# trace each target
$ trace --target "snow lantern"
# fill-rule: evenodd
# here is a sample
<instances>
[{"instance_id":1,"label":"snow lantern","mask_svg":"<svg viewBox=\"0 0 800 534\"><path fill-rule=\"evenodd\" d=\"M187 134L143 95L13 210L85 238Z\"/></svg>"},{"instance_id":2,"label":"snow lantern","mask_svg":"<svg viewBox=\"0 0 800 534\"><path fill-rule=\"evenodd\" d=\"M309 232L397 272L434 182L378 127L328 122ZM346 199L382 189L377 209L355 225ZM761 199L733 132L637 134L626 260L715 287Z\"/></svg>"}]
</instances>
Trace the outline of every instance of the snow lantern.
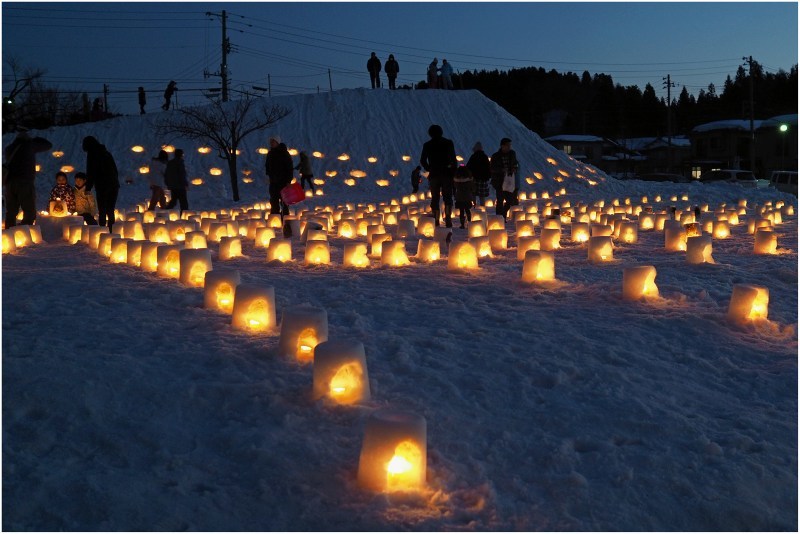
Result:
<instances>
[{"instance_id":1,"label":"snow lantern","mask_svg":"<svg viewBox=\"0 0 800 534\"><path fill-rule=\"evenodd\" d=\"M242 256L242 248L241 237L237 236L227 236L221 238L219 244L219 260L223 261Z\"/></svg>"},{"instance_id":2,"label":"snow lantern","mask_svg":"<svg viewBox=\"0 0 800 534\"><path fill-rule=\"evenodd\" d=\"M711 264L715 263L712 257L712 241L710 235L703 235L701 236L696 236L688 237L686 243L686 261L691 264L712 263Z\"/></svg>"},{"instance_id":3,"label":"snow lantern","mask_svg":"<svg viewBox=\"0 0 800 534\"><path fill-rule=\"evenodd\" d=\"M205 283L205 276L207 272L212 270L212 265L211 250L207 249L185 249L179 250L179 279L181 283L193 287L203 287Z\"/></svg>"},{"instance_id":4,"label":"snow lantern","mask_svg":"<svg viewBox=\"0 0 800 534\"><path fill-rule=\"evenodd\" d=\"M407 219L399 219L397 225L397 238L410 238L416 236L416 228L415 224L413 220Z\"/></svg>"},{"instance_id":5,"label":"snow lantern","mask_svg":"<svg viewBox=\"0 0 800 534\"><path fill-rule=\"evenodd\" d=\"M195 249L200 249L207 248L207 241L206 234L201 231L191 231L185 233L183 243L186 248Z\"/></svg>"},{"instance_id":6,"label":"snow lantern","mask_svg":"<svg viewBox=\"0 0 800 534\"><path fill-rule=\"evenodd\" d=\"M268 248L270 241L276 236L274 228L264 227L258 227L255 231L254 243L256 248Z\"/></svg>"},{"instance_id":7,"label":"snow lantern","mask_svg":"<svg viewBox=\"0 0 800 534\"><path fill-rule=\"evenodd\" d=\"M329 242L325 239L310 239L306 241L304 260L305 265L328 265L330 262L330 253Z\"/></svg>"},{"instance_id":8,"label":"snow lantern","mask_svg":"<svg viewBox=\"0 0 800 534\"><path fill-rule=\"evenodd\" d=\"M381 265L386 266L392 266L396 267L409 265L410 261L405 250L405 241L388 241L382 245L381 260Z\"/></svg>"},{"instance_id":9,"label":"snow lantern","mask_svg":"<svg viewBox=\"0 0 800 534\"><path fill-rule=\"evenodd\" d=\"M440 257L440 245L438 241L419 239L416 257L417 260L427 263L437 261Z\"/></svg>"},{"instance_id":10,"label":"snow lantern","mask_svg":"<svg viewBox=\"0 0 800 534\"><path fill-rule=\"evenodd\" d=\"M760 228L770 228L771 224L770 220L765 218L754 218L752 217L748 219L748 233L753 234Z\"/></svg>"},{"instance_id":11,"label":"snow lantern","mask_svg":"<svg viewBox=\"0 0 800 534\"><path fill-rule=\"evenodd\" d=\"M270 240L267 250L267 262L271 261L288 262L292 260L292 243L290 239L282 238L275 238Z\"/></svg>"},{"instance_id":12,"label":"snow lantern","mask_svg":"<svg viewBox=\"0 0 800 534\"><path fill-rule=\"evenodd\" d=\"M271 228L280 229L283 227L283 221L280 214L269 214L267 218L267 226Z\"/></svg>"},{"instance_id":13,"label":"snow lantern","mask_svg":"<svg viewBox=\"0 0 800 534\"><path fill-rule=\"evenodd\" d=\"M583 222L577 222L571 224L571 241L579 243L588 242L590 235L590 224Z\"/></svg>"},{"instance_id":14,"label":"snow lantern","mask_svg":"<svg viewBox=\"0 0 800 534\"><path fill-rule=\"evenodd\" d=\"M241 284L236 287L234 294L234 302L232 312L232 328L251 332L271 332L276 326L275 296L274 287Z\"/></svg>"},{"instance_id":15,"label":"snow lantern","mask_svg":"<svg viewBox=\"0 0 800 534\"><path fill-rule=\"evenodd\" d=\"M355 220L351 219L340 219L338 226L338 236L349 239L354 238L357 234L357 225Z\"/></svg>"},{"instance_id":16,"label":"snow lantern","mask_svg":"<svg viewBox=\"0 0 800 534\"><path fill-rule=\"evenodd\" d=\"M633 244L638 242L638 225L636 222L628 221L623 221L619 223L619 240L625 243L629 244Z\"/></svg>"},{"instance_id":17,"label":"snow lantern","mask_svg":"<svg viewBox=\"0 0 800 534\"><path fill-rule=\"evenodd\" d=\"M665 243L665 249L670 252L685 251L686 249L687 236L685 230L682 226L678 227L673 225L669 226L665 225L664 229Z\"/></svg>"},{"instance_id":18,"label":"snow lantern","mask_svg":"<svg viewBox=\"0 0 800 534\"><path fill-rule=\"evenodd\" d=\"M313 399L318 399L326 397L340 404L352 404L369 401L370 397L370 391L364 346L361 342L352 340L322 340L315 348L313 352Z\"/></svg>"},{"instance_id":19,"label":"snow lantern","mask_svg":"<svg viewBox=\"0 0 800 534\"><path fill-rule=\"evenodd\" d=\"M548 218L543 221L542 228L545 229L556 229L560 231L562 227L561 220L557 219Z\"/></svg>"},{"instance_id":20,"label":"snow lantern","mask_svg":"<svg viewBox=\"0 0 800 534\"><path fill-rule=\"evenodd\" d=\"M110 257L111 251L111 240L114 238L119 238L120 236L115 233L105 233L100 235L98 242L97 252L102 256L106 257ZM17 241L17 245L19 249L19 241Z\"/></svg>"},{"instance_id":21,"label":"snow lantern","mask_svg":"<svg viewBox=\"0 0 800 534\"><path fill-rule=\"evenodd\" d=\"M505 220L502 215L487 215L487 231L495 229L505 229Z\"/></svg>"},{"instance_id":22,"label":"snow lantern","mask_svg":"<svg viewBox=\"0 0 800 534\"><path fill-rule=\"evenodd\" d=\"M162 245L158 247L156 255L157 259L157 274L162 277L178 279L180 275L180 252L183 248L183 244L176 244L172 245Z\"/></svg>"},{"instance_id":23,"label":"snow lantern","mask_svg":"<svg viewBox=\"0 0 800 534\"><path fill-rule=\"evenodd\" d=\"M423 489L426 481L427 447L427 436L426 421L424 417L410 412L394 410L378 410L370 415L367 421L360 455L357 480L362 487L378 492L413 491Z\"/></svg>"},{"instance_id":24,"label":"snow lantern","mask_svg":"<svg viewBox=\"0 0 800 534\"><path fill-rule=\"evenodd\" d=\"M551 251L560 248L560 244L561 230L556 228L548 228L544 227L541 231L540 242L540 248L544 251Z\"/></svg>"},{"instance_id":25,"label":"snow lantern","mask_svg":"<svg viewBox=\"0 0 800 534\"><path fill-rule=\"evenodd\" d=\"M656 267L645 265L641 266L628 267L623 270L623 299L629 301L638 300L644 297L658 297L659 293L658 288L655 283L656 274Z\"/></svg>"},{"instance_id":26,"label":"snow lantern","mask_svg":"<svg viewBox=\"0 0 800 534\"><path fill-rule=\"evenodd\" d=\"M638 225L640 230L653 230L656 225L656 215L652 213L640 213L638 221Z\"/></svg>"},{"instance_id":27,"label":"snow lantern","mask_svg":"<svg viewBox=\"0 0 800 534\"><path fill-rule=\"evenodd\" d=\"M730 235L730 226L728 221L718 221L713 221L712 234L715 239L727 239Z\"/></svg>"},{"instance_id":28,"label":"snow lantern","mask_svg":"<svg viewBox=\"0 0 800 534\"><path fill-rule=\"evenodd\" d=\"M383 224L371 224L367 226L366 235L367 241L371 242L373 235L380 234L386 234L386 230Z\"/></svg>"},{"instance_id":29,"label":"snow lantern","mask_svg":"<svg viewBox=\"0 0 800 534\"><path fill-rule=\"evenodd\" d=\"M448 270L463 270L478 269L478 258L476 249L470 242L458 242L451 244L448 254Z\"/></svg>"},{"instance_id":30,"label":"snow lantern","mask_svg":"<svg viewBox=\"0 0 800 534\"><path fill-rule=\"evenodd\" d=\"M329 331L327 313L324 309L308 306L295 306L284 310L282 314L278 347L279 355L297 360L301 363L314 363L316 368L315 349L319 344L328 340Z\"/></svg>"},{"instance_id":31,"label":"snow lantern","mask_svg":"<svg viewBox=\"0 0 800 534\"><path fill-rule=\"evenodd\" d=\"M502 251L507 249L508 241L508 235L506 229L493 229L488 232L488 237L490 242L491 250L494 252Z\"/></svg>"},{"instance_id":32,"label":"snow lantern","mask_svg":"<svg viewBox=\"0 0 800 534\"><path fill-rule=\"evenodd\" d=\"M734 323L743 324L751 321L766 320L768 316L769 292L768 288L761 286L742 284L736 284L733 288L727 315L728 319Z\"/></svg>"},{"instance_id":33,"label":"snow lantern","mask_svg":"<svg viewBox=\"0 0 800 534\"><path fill-rule=\"evenodd\" d=\"M367 243L348 243L344 245L343 260L343 266L348 267L364 268L370 266L370 261L367 255Z\"/></svg>"},{"instance_id":34,"label":"snow lantern","mask_svg":"<svg viewBox=\"0 0 800 534\"><path fill-rule=\"evenodd\" d=\"M590 262L595 263L613 261L613 251L612 236L591 236L588 242L588 258Z\"/></svg>"},{"instance_id":35,"label":"snow lantern","mask_svg":"<svg viewBox=\"0 0 800 534\"><path fill-rule=\"evenodd\" d=\"M219 243L223 237L229 236L228 227L225 222L212 222L209 226L208 235L208 241L215 243Z\"/></svg>"},{"instance_id":36,"label":"snow lantern","mask_svg":"<svg viewBox=\"0 0 800 534\"><path fill-rule=\"evenodd\" d=\"M591 237L598 236L613 236L613 226L606 224L598 224L594 223L596 224L591 224Z\"/></svg>"},{"instance_id":37,"label":"snow lantern","mask_svg":"<svg viewBox=\"0 0 800 534\"><path fill-rule=\"evenodd\" d=\"M219 270L216 269L205 272L204 281L204 307L207 309L217 310L224 313L230 314L233 309L235 291L237 287L241 282L241 277L238 270Z\"/></svg>"},{"instance_id":38,"label":"snow lantern","mask_svg":"<svg viewBox=\"0 0 800 534\"><path fill-rule=\"evenodd\" d=\"M146 241L142 243L142 247L140 255L140 267L146 272L156 272L158 267L157 252L158 247L164 245L154 242Z\"/></svg>"},{"instance_id":39,"label":"snow lantern","mask_svg":"<svg viewBox=\"0 0 800 534\"><path fill-rule=\"evenodd\" d=\"M428 238L432 238L436 227L435 223L435 219L432 217L426 216L420 218L417 225L417 234Z\"/></svg>"},{"instance_id":40,"label":"snow lantern","mask_svg":"<svg viewBox=\"0 0 800 534\"><path fill-rule=\"evenodd\" d=\"M127 264L135 267L139 267L141 263L141 251L145 241L132 241L128 243L127 250Z\"/></svg>"},{"instance_id":41,"label":"snow lantern","mask_svg":"<svg viewBox=\"0 0 800 534\"><path fill-rule=\"evenodd\" d=\"M172 242L171 238L170 238L168 229L165 224L158 223L150 223L145 226L145 230L146 236L149 241L166 244L171 244Z\"/></svg>"},{"instance_id":42,"label":"snow lantern","mask_svg":"<svg viewBox=\"0 0 800 534\"><path fill-rule=\"evenodd\" d=\"M526 252L530 250L540 250L540 243L539 238L532 236L525 237L519 237L517 244L517 261L524 261Z\"/></svg>"},{"instance_id":43,"label":"snow lantern","mask_svg":"<svg viewBox=\"0 0 800 534\"><path fill-rule=\"evenodd\" d=\"M145 235L142 223L135 221L127 221L122 224L122 237L137 241L145 240Z\"/></svg>"},{"instance_id":44,"label":"snow lantern","mask_svg":"<svg viewBox=\"0 0 800 534\"><path fill-rule=\"evenodd\" d=\"M553 252L532 250L529 250L525 253L522 272L522 281L530 283L549 281L555 280L554 261L554 257Z\"/></svg>"},{"instance_id":45,"label":"snow lantern","mask_svg":"<svg viewBox=\"0 0 800 534\"><path fill-rule=\"evenodd\" d=\"M110 248L109 260L111 263L120 264L127 263L128 251L128 245L134 240L127 238L115 237L111 239Z\"/></svg>"},{"instance_id":46,"label":"snow lantern","mask_svg":"<svg viewBox=\"0 0 800 534\"><path fill-rule=\"evenodd\" d=\"M754 254L776 254L777 250L777 235L772 230L760 229L754 233Z\"/></svg>"},{"instance_id":47,"label":"snow lantern","mask_svg":"<svg viewBox=\"0 0 800 534\"><path fill-rule=\"evenodd\" d=\"M2 253L7 254L16 252L17 248L12 229L4 229L2 232Z\"/></svg>"},{"instance_id":48,"label":"snow lantern","mask_svg":"<svg viewBox=\"0 0 800 534\"><path fill-rule=\"evenodd\" d=\"M387 241L391 241L391 235L384 233L376 233L371 235L370 242L370 249L372 257L381 257L383 247L383 243Z\"/></svg>"},{"instance_id":49,"label":"snow lantern","mask_svg":"<svg viewBox=\"0 0 800 534\"><path fill-rule=\"evenodd\" d=\"M487 257L492 258L493 254L491 243L489 236L483 236L479 237L474 237L468 238L468 242L474 247L479 258L483 258Z\"/></svg>"},{"instance_id":50,"label":"snow lantern","mask_svg":"<svg viewBox=\"0 0 800 534\"><path fill-rule=\"evenodd\" d=\"M468 234L469 238L486 236L488 232L487 221L482 219L480 220L476 220L474 219L469 223L468 228Z\"/></svg>"}]
</instances>

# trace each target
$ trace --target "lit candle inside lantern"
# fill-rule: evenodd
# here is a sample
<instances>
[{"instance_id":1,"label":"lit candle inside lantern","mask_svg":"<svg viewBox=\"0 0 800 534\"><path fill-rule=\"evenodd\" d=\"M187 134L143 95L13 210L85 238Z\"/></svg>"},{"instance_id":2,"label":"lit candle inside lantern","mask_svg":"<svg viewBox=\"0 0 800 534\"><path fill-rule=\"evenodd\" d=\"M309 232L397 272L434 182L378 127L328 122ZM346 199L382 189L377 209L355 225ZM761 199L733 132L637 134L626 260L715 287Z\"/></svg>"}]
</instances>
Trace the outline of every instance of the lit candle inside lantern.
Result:
<instances>
[{"instance_id":1,"label":"lit candle inside lantern","mask_svg":"<svg viewBox=\"0 0 800 534\"><path fill-rule=\"evenodd\" d=\"M517 249L517 261L524 261L526 252L530 250L540 250L540 242L538 237L532 236L527 236L518 238Z\"/></svg>"},{"instance_id":2,"label":"lit candle inside lantern","mask_svg":"<svg viewBox=\"0 0 800 534\"><path fill-rule=\"evenodd\" d=\"M13 233L10 228L2 231L2 253L7 254L16 252L17 248Z\"/></svg>"},{"instance_id":3,"label":"lit candle inside lantern","mask_svg":"<svg viewBox=\"0 0 800 534\"><path fill-rule=\"evenodd\" d=\"M290 239L280 238L274 238L270 240L267 250L267 256L266 261L270 262L271 261L288 262L292 260L292 244Z\"/></svg>"},{"instance_id":4,"label":"lit candle inside lantern","mask_svg":"<svg viewBox=\"0 0 800 534\"><path fill-rule=\"evenodd\" d=\"M383 244L381 255L381 265L397 267L409 265L410 261L405 250L405 241L390 241Z\"/></svg>"},{"instance_id":5,"label":"lit candle inside lantern","mask_svg":"<svg viewBox=\"0 0 800 534\"><path fill-rule=\"evenodd\" d=\"M131 241L130 239L115 237L110 240L110 248L109 261L116 264L127 263L128 245Z\"/></svg>"},{"instance_id":6,"label":"lit candle inside lantern","mask_svg":"<svg viewBox=\"0 0 800 534\"><path fill-rule=\"evenodd\" d=\"M305 265L326 265L330 263L330 250L328 241L324 239L309 239L306 243L305 254L304 261Z\"/></svg>"},{"instance_id":7,"label":"lit candle inside lantern","mask_svg":"<svg viewBox=\"0 0 800 534\"><path fill-rule=\"evenodd\" d=\"M352 404L368 401L370 397L370 391L364 346L361 342L350 340L340 340L328 341L324 340L315 347L313 354L313 396L315 400L326 397L340 404Z\"/></svg>"},{"instance_id":8,"label":"lit candle inside lantern","mask_svg":"<svg viewBox=\"0 0 800 534\"><path fill-rule=\"evenodd\" d=\"M367 422L359 460L358 481L361 486L374 491L384 492L401 491L413 491L421 489L425 486L427 457L426 447L427 441L427 429L424 417L408 412L389 410L380 410L371 414Z\"/></svg>"},{"instance_id":9,"label":"lit candle inside lantern","mask_svg":"<svg viewBox=\"0 0 800 534\"><path fill-rule=\"evenodd\" d=\"M588 241L590 236L590 223L584 222L577 222L571 224L571 242L583 243Z\"/></svg>"},{"instance_id":10,"label":"lit candle inside lantern","mask_svg":"<svg viewBox=\"0 0 800 534\"><path fill-rule=\"evenodd\" d=\"M772 230L762 229L757 229L754 235L754 254L777 254L777 240L778 236Z\"/></svg>"},{"instance_id":11,"label":"lit candle inside lantern","mask_svg":"<svg viewBox=\"0 0 800 534\"><path fill-rule=\"evenodd\" d=\"M659 296L658 288L655 283L656 273L656 267L644 265L625 268L623 272L623 299L629 301L638 300L642 298L650 298Z\"/></svg>"},{"instance_id":12,"label":"lit candle inside lantern","mask_svg":"<svg viewBox=\"0 0 800 534\"><path fill-rule=\"evenodd\" d=\"M221 238L219 244L219 259L223 261L242 256L242 247L241 238L238 236L227 236Z\"/></svg>"},{"instance_id":13,"label":"lit candle inside lantern","mask_svg":"<svg viewBox=\"0 0 800 534\"><path fill-rule=\"evenodd\" d=\"M686 251L686 242L687 238L685 230L682 226L665 226L664 228L665 244L665 250L673 252L682 251Z\"/></svg>"},{"instance_id":14,"label":"lit candle inside lantern","mask_svg":"<svg viewBox=\"0 0 800 534\"><path fill-rule=\"evenodd\" d=\"M468 242L475 248L478 258L494 258L490 237L486 235L487 236L473 237L468 238Z\"/></svg>"},{"instance_id":15,"label":"lit candle inside lantern","mask_svg":"<svg viewBox=\"0 0 800 534\"><path fill-rule=\"evenodd\" d=\"M623 242L629 244L633 244L638 242L638 224L635 222L627 221L623 221L619 223L619 239Z\"/></svg>"},{"instance_id":16,"label":"lit candle inside lantern","mask_svg":"<svg viewBox=\"0 0 800 534\"><path fill-rule=\"evenodd\" d=\"M436 226L435 221L433 217L426 216L424 217L420 217L417 226L417 234L424 237L431 238L434 236Z\"/></svg>"},{"instance_id":17,"label":"lit candle inside lantern","mask_svg":"<svg viewBox=\"0 0 800 534\"><path fill-rule=\"evenodd\" d=\"M212 270L212 263L211 250L207 249L183 249L179 251L179 278L180 282L191 287L203 287L205 283L205 276L207 272Z\"/></svg>"},{"instance_id":18,"label":"lit candle inside lantern","mask_svg":"<svg viewBox=\"0 0 800 534\"><path fill-rule=\"evenodd\" d=\"M463 270L478 269L478 259L477 252L474 246L467 242L458 242L451 244L448 256L448 270Z\"/></svg>"},{"instance_id":19,"label":"lit candle inside lantern","mask_svg":"<svg viewBox=\"0 0 800 534\"><path fill-rule=\"evenodd\" d=\"M713 224L712 234L714 238L719 239L727 239L730 235L730 226L728 221L715 221Z\"/></svg>"},{"instance_id":20,"label":"lit candle inside lantern","mask_svg":"<svg viewBox=\"0 0 800 534\"><path fill-rule=\"evenodd\" d=\"M508 239L508 235L505 229L493 229L488 231L488 236L492 252L498 252L503 251L507 249Z\"/></svg>"},{"instance_id":21,"label":"lit candle inside lantern","mask_svg":"<svg viewBox=\"0 0 800 534\"><path fill-rule=\"evenodd\" d=\"M555 281L554 262L554 256L552 252L532 250L528 250L525 254L522 273L522 281L529 283Z\"/></svg>"},{"instance_id":22,"label":"lit candle inside lantern","mask_svg":"<svg viewBox=\"0 0 800 534\"><path fill-rule=\"evenodd\" d=\"M535 227L533 221L522 219L515 222L515 228L516 238L518 239L522 237L529 237L535 235ZM524 213L520 215L524 215Z\"/></svg>"},{"instance_id":23,"label":"lit candle inside lantern","mask_svg":"<svg viewBox=\"0 0 800 534\"><path fill-rule=\"evenodd\" d=\"M611 261L613 260L613 246L611 236L591 236L588 242L588 258L590 262L595 263Z\"/></svg>"},{"instance_id":24,"label":"lit candle inside lantern","mask_svg":"<svg viewBox=\"0 0 800 534\"><path fill-rule=\"evenodd\" d=\"M143 244L147 242L144 241L132 241L128 243L127 250L127 264L134 267L139 267L141 264L141 252Z\"/></svg>"},{"instance_id":25,"label":"lit candle inside lantern","mask_svg":"<svg viewBox=\"0 0 800 534\"><path fill-rule=\"evenodd\" d=\"M542 228L540 238L540 248L544 251L551 251L560 248L560 244L561 230L557 228Z\"/></svg>"},{"instance_id":26,"label":"lit candle inside lantern","mask_svg":"<svg viewBox=\"0 0 800 534\"><path fill-rule=\"evenodd\" d=\"M370 266L370 261L367 255L367 243L348 243L344 245L343 266L348 267L364 268Z\"/></svg>"},{"instance_id":27,"label":"lit candle inside lantern","mask_svg":"<svg viewBox=\"0 0 800 534\"><path fill-rule=\"evenodd\" d=\"M201 231L189 231L184 234L184 238L183 243L186 248L195 249L202 249L207 248L207 241L206 234Z\"/></svg>"},{"instance_id":28,"label":"lit candle inside lantern","mask_svg":"<svg viewBox=\"0 0 800 534\"><path fill-rule=\"evenodd\" d=\"M486 235L489 231L488 226L485 220L478 220L477 222L474 218L467 228L467 234L471 237L482 237Z\"/></svg>"},{"instance_id":29,"label":"lit candle inside lantern","mask_svg":"<svg viewBox=\"0 0 800 534\"><path fill-rule=\"evenodd\" d=\"M440 245L438 241L432 241L419 238L416 259L423 262L434 262L440 258Z\"/></svg>"},{"instance_id":30,"label":"lit candle inside lantern","mask_svg":"<svg viewBox=\"0 0 800 534\"><path fill-rule=\"evenodd\" d=\"M712 256L712 245L711 236L693 236L687 238L686 247L686 259L688 263L693 264L709 263L713 264L715 262Z\"/></svg>"},{"instance_id":31,"label":"lit candle inside lantern","mask_svg":"<svg viewBox=\"0 0 800 534\"><path fill-rule=\"evenodd\" d=\"M727 316L730 321L740 324L745 324L754 321L766 320L768 316L769 291L766 287L754 285L740 284L734 285L729 305Z\"/></svg>"},{"instance_id":32,"label":"lit candle inside lantern","mask_svg":"<svg viewBox=\"0 0 800 534\"><path fill-rule=\"evenodd\" d=\"M315 348L321 343L327 341L329 336L327 312L323 309L305 305L285 309L282 315L278 348L279 355L296 360L301 363L315 363Z\"/></svg>"},{"instance_id":33,"label":"lit candle inside lantern","mask_svg":"<svg viewBox=\"0 0 800 534\"><path fill-rule=\"evenodd\" d=\"M204 281L204 308L219 311L228 314L232 313L236 287L241 283L241 277L239 271L235 270L227 270L216 269L205 272Z\"/></svg>"},{"instance_id":34,"label":"lit candle inside lantern","mask_svg":"<svg viewBox=\"0 0 800 534\"><path fill-rule=\"evenodd\" d=\"M158 262L157 274L164 277L178 279L180 276L180 252L184 245L162 245L157 248L157 264Z\"/></svg>"},{"instance_id":35,"label":"lit candle inside lantern","mask_svg":"<svg viewBox=\"0 0 800 534\"><path fill-rule=\"evenodd\" d=\"M142 247L140 255L140 262L139 266L146 272L156 272L158 264L157 255L157 250L159 246L165 246L158 243L146 241L142 243Z\"/></svg>"},{"instance_id":36,"label":"lit candle inside lantern","mask_svg":"<svg viewBox=\"0 0 800 534\"><path fill-rule=\"evenodd\" d=\"M257 332L270 332L276 327L274 288L243 284L239 284L235 290L232 314L232 328L239 330Z\"/></svg>"},{"instance_id":37,"label":"lit candle inside lantern","mask_svg":"<svg viewBox=\"0 0 800 534\"><path fill-rule=\"evenodd\" d=\"M268 248L270 242L275 236L275 229L267 227L258 227L255 231L255 243L256 248Z\"/></svg>"}]
</instances>

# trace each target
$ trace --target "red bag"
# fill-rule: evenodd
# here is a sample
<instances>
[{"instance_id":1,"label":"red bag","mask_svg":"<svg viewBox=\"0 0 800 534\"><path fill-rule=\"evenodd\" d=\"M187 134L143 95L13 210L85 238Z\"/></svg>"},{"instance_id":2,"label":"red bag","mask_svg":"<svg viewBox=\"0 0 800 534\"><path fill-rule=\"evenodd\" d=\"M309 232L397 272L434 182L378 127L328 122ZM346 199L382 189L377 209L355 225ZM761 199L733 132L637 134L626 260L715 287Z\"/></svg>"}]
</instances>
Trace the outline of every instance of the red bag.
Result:
<instances>
[{"instance_id":1,"label":"red bag","mask_svg":"<svg viewBox=\"0 0 800 534\"><path fill-rule=\"evenodd\" d=\"M305 192L299 183L295 182L288 185L282 189L280 193L282 201L287 205L293 205L305 200Z\"/></svg>"}]
</instances>

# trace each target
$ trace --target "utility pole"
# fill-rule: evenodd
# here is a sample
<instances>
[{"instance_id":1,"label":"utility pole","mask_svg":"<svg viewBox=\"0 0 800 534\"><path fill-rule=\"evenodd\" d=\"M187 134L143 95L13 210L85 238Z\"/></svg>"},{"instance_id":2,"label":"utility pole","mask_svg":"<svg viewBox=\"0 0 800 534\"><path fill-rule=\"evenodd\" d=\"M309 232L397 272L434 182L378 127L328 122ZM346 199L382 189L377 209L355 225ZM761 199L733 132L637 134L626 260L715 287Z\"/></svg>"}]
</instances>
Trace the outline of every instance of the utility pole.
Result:
<instances>
[{"instance_id":1,"label":"utility pole","mask_svg":"<svg viewBox=\"0 0 800 534\"><path fill-rule=\"evenodd\" d=\"M104 110L107 114L108 112L108 100L109 86L106 84L103 85L104 105Z\"/></svg>"},{"instance_id":2,"label":"utility pole","mask_svg":"<svg viewBox=\"0 0 800 534\"><path fill-rule=\"evenodd\" d=\"M222 83L222 102L228 102L228 73L227 56L231 51L231 46L229 38L227 36L227 14L225 10L220 13L207 12L206 15L210 17L218 17L221 19L222 29L222 53L220 71L216 73L203 72L205 77L214 76L220 76Z\"/></svg>"},{"instance_id":3,"label":"utility pole","mask_svg":"<svg viewBox=\"0 0 800 534\"><path fill-rule=\"evenodd\" d=\"M754 117L754 99L753 60L752 56L741 58L749 64L749 98L750 140L750 169L755 175L755 140Z\"/></svg>"},{"instance_id":4,"label":"utility pole","mask_svg":"<svg viewBox=\"0 0 800 534\"><path fill-rule=\"evenodd\" d=\"M329 67L328 71L329 83L330 92L332 92L333 91L332 86L332 82L331 71Z\"/></svg>"},{"instance_id":5,"label":"utility pole","mask_svg":"<svg viewBox=\"0 0 800 534\"><path fill-rule=\"evenodd\" d=\"M671 88L675 86L674 82L671 81L671 77L669 74L664 78L661 79L664 80L663 84L667 89L667 121L668 143L668 149L667 172L672 172L672 140L671 95Z\"/></svg>"}]
</instances>

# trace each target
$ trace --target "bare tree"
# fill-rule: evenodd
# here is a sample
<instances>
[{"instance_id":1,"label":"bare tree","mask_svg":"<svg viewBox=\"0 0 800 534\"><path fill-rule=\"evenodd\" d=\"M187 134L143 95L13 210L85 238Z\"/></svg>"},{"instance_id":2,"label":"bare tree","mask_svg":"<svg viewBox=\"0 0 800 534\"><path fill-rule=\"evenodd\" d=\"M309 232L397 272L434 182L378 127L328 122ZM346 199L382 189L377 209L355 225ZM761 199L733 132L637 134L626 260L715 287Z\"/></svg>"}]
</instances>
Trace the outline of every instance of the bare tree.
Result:
<instances>
[{"instance_id":1,"label":"bare tree","mask_svg":"<svg viewBox=\"0 0 800 534\"><path fill-rule=\"evenodd\" d=\"M239 200L237 161L237 150L244 138L254 132L262 130L276 123L290 113L289 109L276 105L269 107L261 100L246 94L241 100L225 103L214 99L210 105L182 108L165 115L155 123L156 132L163 137L176 134L189 139L202 140L217 149L219 156L227 161L234 202Z\"/></svg>"},{"instance_id":2,"label":"bare tree","mask_svg":"<svg viewBox=\"0 0 800 534\"><path fill-rule=\"evenodd\" d=\"M28 89L46 73L41 69L35 69L23 66L16 57L11 57L6 60L10 77L13 81L13 86L8 94L4 96L3 107L3 132L11 131L15 130L19 121L22 110L26 105L17 99L24 91Z\"/></svg>"}]
</instances>

